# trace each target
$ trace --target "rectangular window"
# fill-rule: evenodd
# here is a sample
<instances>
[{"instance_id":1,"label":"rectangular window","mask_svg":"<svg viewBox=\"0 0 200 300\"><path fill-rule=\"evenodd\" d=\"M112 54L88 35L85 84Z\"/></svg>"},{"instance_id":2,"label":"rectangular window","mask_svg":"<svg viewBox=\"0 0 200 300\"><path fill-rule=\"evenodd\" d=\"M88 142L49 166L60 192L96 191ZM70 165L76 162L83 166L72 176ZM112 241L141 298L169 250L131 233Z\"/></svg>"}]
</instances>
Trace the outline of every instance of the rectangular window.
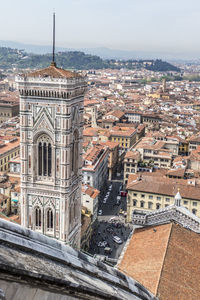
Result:
<instances>
[{"instance_id":1,"label":"rectangular window","mask_svg":"<svg viewBox=\"0 0 200 300\"><path fill-rule=\"evenodd\" d=\"M170 198L165 198L166 203L167 202L170 202Z\"/></svg>"},{"instance_id":2,"label":"rectangular window","mask_svg":"<svg viewBox=\"0 0 200 300\"><path fill-rule=\"evenodd\" d=\"M142 196L140 197L145 198L145 195L143 194L140 195Z\"/></svg>"},{"instance_id":3,"label":"rectangular window","mask_svg":"<svg viewBox=\"0 0 200 300\"><path fill-rule=\"evenodd\" d=\"M184 201L184 204L187 205L188 203L188 201Z\"/></svg>"},{"instance_id":4,"label":"rectangular window","mask_svg":"<svg viewBox=\"0 0 200 300\"><path fill-rule=\"evenodd\" d=\"M135 196L137 196L137 193L132 194Z\"/></svg>"},{"instance_id":5,"label":"rectangular window","mask_svg":"<svg viewBox=\"0 0 200 300\"><path fill-rule=\"evenodd\" d=\"M151 195L149 195L149 199L153 199L153 196Z\"/></svg>"},{"instance_id":6,"label":"rectangular window","mask_svg":"<svg viewBox=\"0 0 200 300\"><path fill-rule=\"evenodd\" d=\"M197 206L197 202L193 202L193 206Z\"/></svg>"},{"instance_id":7,"label":"rectangular window","mask_svg":"<svg viewBox=\"0 0 200 300\"><path fill-rule=\"evenodd\" d=\"M157 200L161 200L161 197L157 196Z\"/></svg>"}]
</instances>

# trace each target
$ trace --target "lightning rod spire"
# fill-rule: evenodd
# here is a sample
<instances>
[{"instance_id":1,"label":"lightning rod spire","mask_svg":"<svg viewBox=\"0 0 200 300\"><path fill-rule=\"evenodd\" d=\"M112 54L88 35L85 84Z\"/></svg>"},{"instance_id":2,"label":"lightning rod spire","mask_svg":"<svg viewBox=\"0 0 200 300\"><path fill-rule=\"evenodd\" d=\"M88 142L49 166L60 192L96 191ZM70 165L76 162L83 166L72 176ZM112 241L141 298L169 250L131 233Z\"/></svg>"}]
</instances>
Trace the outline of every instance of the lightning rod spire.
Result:
<instances>
[{"instance_id":1,"label":"lightning rod spire","mask_svg":"<svg viewBox=\"0 0 200 300\"><path fill-rule=\"evenodd\" d=\"M53 50L52 57L52 61L51 65L54 66L56 66L55 57L55 11L53 14Z\"/></svg>"}]
</instances>

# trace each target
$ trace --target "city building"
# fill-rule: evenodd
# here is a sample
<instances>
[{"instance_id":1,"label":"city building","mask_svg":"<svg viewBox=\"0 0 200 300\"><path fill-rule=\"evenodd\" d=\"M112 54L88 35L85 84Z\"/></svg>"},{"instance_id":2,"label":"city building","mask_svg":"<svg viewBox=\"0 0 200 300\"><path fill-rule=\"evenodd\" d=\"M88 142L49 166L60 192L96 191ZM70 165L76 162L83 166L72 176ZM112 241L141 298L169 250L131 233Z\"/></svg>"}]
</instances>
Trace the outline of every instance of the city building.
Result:
<instances>
[{"instance_id":1,"label":"city building","mask_svg":"<svg viewBox=\"0 0 200 300\"><path fill-rule=\"evenodd\" d=\"M20 168L21 170L20 165L20 156L15 157L17 158L11 159L10 158L9 165L9 169L10 171L8 172L16 174L20 174Z\"/></svg>"},{"instance_id":2,"label":"city building","mask_svg":"<svg viewBox=\"0 0 200 300\"><path fill-rule=\"evenodd\" d=\"M197 147L200 146L200 136L198 135L196 136L192 136L189 140L189 145L188 150L190 154L192 152L190 151L196 150Z\"/></svg>"},{"instance_id":3,"label":"city building","mask_svg":"<svg viewBox=\"0 0 200 300\"><path fill-rule=\"evenodd\" d=\"M85 155L84 156L84 162L82 170L83 172L82 184L87 184L91 186L96 189L101 190L106 183L107 183L108 173L108 147L97 144L96 143L93 147L89 148Z\"/></svg>"},{"instance_id":4,"label":"city building","mask_svg":"<svg viewBox=\"0 0 200 300\"><path fill-rule=\"evenodd\" d=\"M128 119L128 122L131 123L142 123L142 114L141 112L133 111L127 111L126 110L125 115Z\"/></svg>"},{"instance_id":5,"label":"city building","mask_svg":"<svg viewBox=\"0 0 200 300\"><path fill-rule=\"evenodd\" d=\"M149 173L130 174L128 178L127 189L128 193L127 198L127 221L132 223L133 215L136 211L146 212L160 209L170 206L174 201L174 197L179 189L182 197L181 204L186 208L192 213L200 218L200 185L198 179L193 178L185 180L186 179L179 179L169 178L165 176L165 171L160 171Z\"/></svg>"},{"instance_id":6,"label":"city building","mask_svg":"<svg viewBox=\"0 0 200 300\"><path fill-rule=\"evenodd\" d=\"M82 185L82 206L86 207L91 213L92 215L92 222L94 222L97 218L98 202L98 198L100 191L96 189L91 186L87 185L83 184L85 185Z\"/></svg>"},{"instance_id":7,"label":"city building","mask_svg":"<svg viewBox=\"0 0 200 300\"><path fill-rule=\"evenodd\" d=\"M78 247L80 246L81 214L81 195L82 141L83 119L83 97L87 86L86 79L77 73L58 68L53 61L50 66L44 69L33 71L27 74L18 75L16 79L18 86L20 97L21 160L21 225Z\"/></svg>"},{"instance_id":8,"label":"city building","mask_svg":"<svg viewBox=\"0 0 200 300\"><path fill-rule=\"evenodd\" d=\"M87 207L83 206L82 205L81 216L81 250L87 251L89 249L91 238L93 231L93 217L91 212Z\"/></svg>"},{"instance_id":9,"label":"city building","mask_svg":"<svg viewBox=\"0 0 200 300\"><path fill-rule=\"evenodd\" d=\"M102 121L103 127L106 128L111 128L119 122L123 122L123 120L126 121L126 119L124 115L124 112L123 112L119 110L116 110L109 112L103 116Z\"/></svg>"},{"instance_id":10,"label":"city building","mask_svg":"<svg viewBox=\"0 0 200 300\"><path fill-rule=\"evenodd\" d=\"M8 172L9 170L10 165L9 164L10 160L12 160L19 156L20 150L20 138L15 136L1 136L0 139L0 171L3 172Z\"/></svg>"},{"instance_id":11,"label":"city building","mask_svg":"<svg viewBox=\"0 0 200 300\"><path fill-rule=\"evenodd\" d=\"M142 171L152 172L153 168L165 168L169 169L172 165L173 157L178 156L179 142L177 139L168 139L164 140L156 139L153 137L143 137L125 154L124 161L124 184L127 184L129 174L136 173Z\"/></svg>"},{"instance_id":12,"label":"city building","mask_svg":"<svg viewBox=\"0 0 200 300\"><path fill-rule=\"evenodd\" d=\"M107 146L109 150L108 161L108 180L112 180L113 176L116 175L117 171L117 169L119 166L119 146L118 142L106 141L108 142L101 142L101 144Z\"/></svg>"},{"instance_id":13,"label":"city building","mask_svg":"<svg viewBox=\"0 0 200 300\"><path fill-rule=\"evenodd\" d=\"M118 142L119 146L119 155L120 155L125 152L134 144L135 144L137 135L137 130L134 128L128 127L124 127L114 126L110 131L110 135L109 139L113 142Z\"/></svg>"},{"instance_id":14,"label":"city building","mask_svg":"<svg viewBox=\"0 0 200 300\"><path fill-rule=\"evenodd\" d=\"M13 117L17 116L19 113L19 98L18 93L14 92L5 91L0 93L0 123L2 123Z\"/></svg>"}]
</instances>

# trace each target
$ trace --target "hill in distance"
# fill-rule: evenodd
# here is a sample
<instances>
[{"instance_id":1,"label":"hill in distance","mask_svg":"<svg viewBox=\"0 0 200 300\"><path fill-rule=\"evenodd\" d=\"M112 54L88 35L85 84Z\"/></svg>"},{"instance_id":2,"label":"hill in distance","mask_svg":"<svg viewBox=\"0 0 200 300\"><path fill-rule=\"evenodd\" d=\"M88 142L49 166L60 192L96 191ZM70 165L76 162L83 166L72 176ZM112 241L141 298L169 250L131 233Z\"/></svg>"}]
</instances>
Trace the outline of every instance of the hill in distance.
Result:
<instances>
[{"instance_id":1,"label":"hill in distance","mask_svg":"<svg viewBox=\"0 0 200 300\"><path fill-rule=\"evenodd\" d=\"M74 69L99 69L106 68L119 69L123 68L132 69L138 69L145 68L154 71L173 71L178 72L181 70L169 63L159 60L120 60L110 59L104 60L96 55L86 54L80 51L66 51L64 52L56 52L56 59L57 65L63 68ZM28 53L23 50L14 49L5 47L0 47L0 69L11 69L14 67L21 69L32 68L43 68L49 66L52 59L52 54L38 54Z\"/></svg>"}]
</instances>

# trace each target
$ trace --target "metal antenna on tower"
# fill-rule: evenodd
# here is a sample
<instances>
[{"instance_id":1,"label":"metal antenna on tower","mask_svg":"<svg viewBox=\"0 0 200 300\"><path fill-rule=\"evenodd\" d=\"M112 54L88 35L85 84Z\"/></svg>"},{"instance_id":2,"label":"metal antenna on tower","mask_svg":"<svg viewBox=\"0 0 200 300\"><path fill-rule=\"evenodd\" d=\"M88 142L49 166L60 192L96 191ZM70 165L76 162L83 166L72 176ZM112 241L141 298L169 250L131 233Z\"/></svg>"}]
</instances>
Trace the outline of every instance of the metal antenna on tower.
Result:
<instances>
[{"instance_id":1,"label":"metal antenna on tower","mask_svg":"<svg viewBox=\"0 0 200 300\"><path fill-rule=\"evenodd\" d=\"M54 66L56 66L55 57L55 11L53 14L53 48L52 61L51 65Z\"/></svg>"}]
</instances>

